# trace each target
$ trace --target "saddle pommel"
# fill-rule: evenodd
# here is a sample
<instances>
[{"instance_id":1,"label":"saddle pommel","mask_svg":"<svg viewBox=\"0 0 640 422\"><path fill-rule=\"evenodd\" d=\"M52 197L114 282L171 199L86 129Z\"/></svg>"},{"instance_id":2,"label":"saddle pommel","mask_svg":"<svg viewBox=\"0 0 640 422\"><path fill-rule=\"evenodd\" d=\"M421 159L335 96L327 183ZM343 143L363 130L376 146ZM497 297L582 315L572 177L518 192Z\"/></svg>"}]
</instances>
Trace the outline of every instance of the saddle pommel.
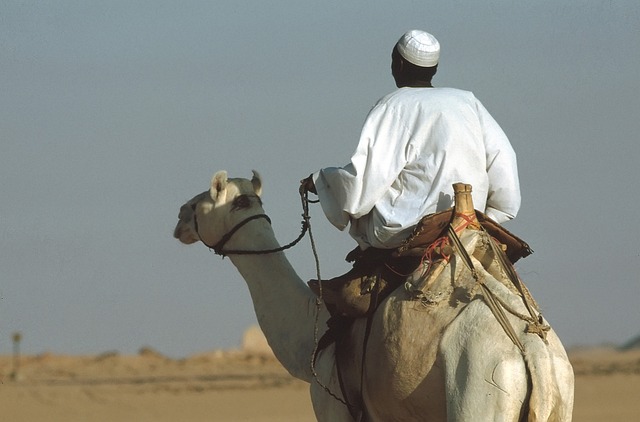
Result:
<instances>
[{"instance_id":1,"label":"saddle pommel","mask_svg":"<svg viewBox=\"0 0 640 422\"><path fill-rule=\"evenodd\" d=\"M453 224L454 228L463 223L460 219L466 220L470 228L478 229L479 225L477 221L471 193L473 188L470 184L460 183L453 184L455 206L455 214Z\"/></svg>"}]
</instances>

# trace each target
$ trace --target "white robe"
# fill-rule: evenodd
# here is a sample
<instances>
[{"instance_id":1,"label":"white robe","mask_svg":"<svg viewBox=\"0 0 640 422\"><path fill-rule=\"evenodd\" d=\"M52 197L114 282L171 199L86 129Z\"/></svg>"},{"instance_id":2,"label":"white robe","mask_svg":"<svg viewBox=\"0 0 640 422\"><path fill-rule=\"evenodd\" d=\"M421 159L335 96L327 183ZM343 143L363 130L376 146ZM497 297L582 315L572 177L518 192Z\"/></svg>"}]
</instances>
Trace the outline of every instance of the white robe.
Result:
<instances>
[{"instance_id":1,"label":"white robe","mask_svg":"<svg viewBox=\"0 0 640 422\"><path fill-rule=\"evenodd\" d=\"M401 88L382 98L372 109L364 124L359 143L350 163L341 168L325 168L312 175L324 213L330 222L342 231L351 223L350 234L361 247L393 248L399 246L423 216L449 208L453 205L453 184L459 182L471 184L474 206L499 223L515 218L521 202L515 153L502 129L472 93L452 88Z\"/></svg>"}]
</instances>

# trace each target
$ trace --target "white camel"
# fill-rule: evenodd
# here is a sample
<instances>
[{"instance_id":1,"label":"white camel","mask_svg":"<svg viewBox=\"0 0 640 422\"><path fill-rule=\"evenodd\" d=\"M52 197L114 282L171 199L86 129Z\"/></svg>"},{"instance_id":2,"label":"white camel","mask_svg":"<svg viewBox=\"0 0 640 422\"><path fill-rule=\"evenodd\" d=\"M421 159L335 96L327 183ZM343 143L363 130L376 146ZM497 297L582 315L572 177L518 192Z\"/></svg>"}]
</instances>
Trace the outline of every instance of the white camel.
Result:
<instances>
[{"instance_id":1,"label":"white camel","mask_svg":"<svg viewBox=\"0 0 640 422\"><path fill-rule=\"evenodd\" d=\"M455 258L437 276L431 276L426 286L421 269L382 303L367 326L367 318L357 319L339 348L332 344L320 351L314 366L310 362L318 340L313 330L325 331L329 314L323 304L316 306L316 296L298 276L282 252L263 254L228 254L248 285L258 321L276 357L292 375L309 383L314 412L319 421L551 421L570 421L573 407L573 372L562 343L541 317L533 325L548 329L546 336L525 331L531 326L521 293L505 282L504 272L489 255L486 235L476 230L463 230L459 238L469 252L475 273ZM262 181L255 171L252 179L228 179L225 171L213 175L209 190L196 196L181 207L174 237L184 244L201 242L211 247L225 238L224 250L249 251L273 250L279 246L261 204ZM500 304L517 338L512 341L487 304L487 290Z\"/></svg>"}]
</instances>

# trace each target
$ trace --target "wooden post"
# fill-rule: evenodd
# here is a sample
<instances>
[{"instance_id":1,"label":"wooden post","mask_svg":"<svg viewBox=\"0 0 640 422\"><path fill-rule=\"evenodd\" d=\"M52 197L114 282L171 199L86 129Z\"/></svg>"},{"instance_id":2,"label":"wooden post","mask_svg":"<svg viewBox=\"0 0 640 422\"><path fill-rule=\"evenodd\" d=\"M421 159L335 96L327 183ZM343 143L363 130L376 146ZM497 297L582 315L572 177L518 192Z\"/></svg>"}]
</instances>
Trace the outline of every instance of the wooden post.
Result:
<instances>
[{"instance_id":1,"label":"wooden post","mask_svg":"<svg viewBox=\"0 0 640 422\"><path fill-rule=\"evenodd\" d=\"M12 371L10 375L10 379L14 381L18 381L21 379L20 372L20 343L22 336L20 332L14 332L12 337L13 343L13 367Z\"/></svg>"}]
</instances>

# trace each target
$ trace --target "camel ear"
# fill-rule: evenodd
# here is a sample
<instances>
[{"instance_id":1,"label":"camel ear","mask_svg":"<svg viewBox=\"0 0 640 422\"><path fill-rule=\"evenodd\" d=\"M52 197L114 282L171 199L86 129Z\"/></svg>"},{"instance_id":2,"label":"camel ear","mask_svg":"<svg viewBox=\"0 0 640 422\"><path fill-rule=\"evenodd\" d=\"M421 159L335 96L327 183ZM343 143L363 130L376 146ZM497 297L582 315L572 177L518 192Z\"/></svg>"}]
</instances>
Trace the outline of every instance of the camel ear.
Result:
<instances>
[{"instance_id":1,"label":"camel ear","mask_svg":"<svg viewBox=\"0 0 640 422\"><path fill-rule=\"evenodd\" d=\"M227 185L227 172L223 170L224 171L218 171L213 177L211 181L210 191L211 199L216 200L221 192L226 189Z\"/></svg>"},{"instance_id":2,"label":"camel ear","mask_svg":"<svg viewBox=\"0 0 640 422\"><path fill-rule=\"evenodd\" d=\"M251 181L254 190L256 194L256 195L261 196L262 192L262 182L260 174L256 171L252 169L253 175Z\"/></svg>"}]
</instances>

